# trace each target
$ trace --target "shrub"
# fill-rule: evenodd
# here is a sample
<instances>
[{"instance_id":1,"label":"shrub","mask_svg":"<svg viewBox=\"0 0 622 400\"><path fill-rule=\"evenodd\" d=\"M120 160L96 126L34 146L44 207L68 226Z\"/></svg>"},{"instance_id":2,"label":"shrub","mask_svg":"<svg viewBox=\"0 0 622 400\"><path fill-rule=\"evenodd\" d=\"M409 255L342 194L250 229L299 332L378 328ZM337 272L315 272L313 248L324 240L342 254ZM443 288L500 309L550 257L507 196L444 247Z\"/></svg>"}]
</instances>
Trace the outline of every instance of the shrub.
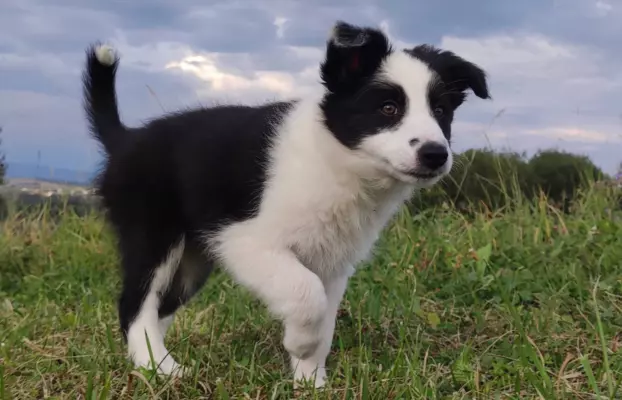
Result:
<instances>
[{"instance_id":1,"label":"shrub","mask_svg":"<svg viewBox=\"0 0 622 400\"><path fill-rule=\"evenodd\" d=\"M483 209L494 210L510 207L525 200L535 200L542 192L554 203L560 205L567 211L572 200L579 191L591 183L606 178L602 171L586 157L555 150L540 151L529 160L524 154L508 151L497 152L490 149L470 149L456 156L455 166L450 174L441 184L417 194L412 200L412 208L416 210L437 207L443 203L463 211L475 211Z\"/></svg>"},{"instance_id":2,"label":"shrub","mask_svg":"<svg viewBox=\"0 0 622 400\"><path fill-rule=\"evenodd\" d=\"M576 195L578 191L587 186L591 182L599 181L605 178L603 171L594 164L588 157L555 150L545 150L537 153L529 162L529 166L535 175L537 188L546 194L548 198L556 203L565 203L571 201Z\"/></svg>"}]
</instances>

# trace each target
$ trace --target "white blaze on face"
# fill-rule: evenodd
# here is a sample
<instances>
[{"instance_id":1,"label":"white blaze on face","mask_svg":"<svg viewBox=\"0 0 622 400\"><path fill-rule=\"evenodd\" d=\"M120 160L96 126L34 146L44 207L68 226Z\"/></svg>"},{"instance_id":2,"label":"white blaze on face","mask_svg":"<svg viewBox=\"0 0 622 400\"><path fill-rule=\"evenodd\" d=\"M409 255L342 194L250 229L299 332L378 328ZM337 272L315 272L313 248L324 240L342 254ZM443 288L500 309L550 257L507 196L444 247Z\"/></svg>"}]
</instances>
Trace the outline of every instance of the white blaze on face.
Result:
<instances>
[{"instance_id":1,"label":"white blaze on face","mask_svg":"<svg viewBox=\"0 0 622 400\"><path fill-rule=\"evenodd\" d=\"M428 99L428 92L430 85L436 78L436 74L423 62L401 51L397 51L389 56L384 62L378 75L378 79L385 80L401 86L406 95L407 103L405 114L397 129L387 130L365 138L360 146L363 151L390 164L393 169L403 172L411 171L419 168L417 152L422 145L429 142L435 142L445 146L449 149L449 144L436 120L433 116ZM452 161L451 151L449 151L449 157L442 172L446 173L451 169Z\"/></svg>"}]
</instances>

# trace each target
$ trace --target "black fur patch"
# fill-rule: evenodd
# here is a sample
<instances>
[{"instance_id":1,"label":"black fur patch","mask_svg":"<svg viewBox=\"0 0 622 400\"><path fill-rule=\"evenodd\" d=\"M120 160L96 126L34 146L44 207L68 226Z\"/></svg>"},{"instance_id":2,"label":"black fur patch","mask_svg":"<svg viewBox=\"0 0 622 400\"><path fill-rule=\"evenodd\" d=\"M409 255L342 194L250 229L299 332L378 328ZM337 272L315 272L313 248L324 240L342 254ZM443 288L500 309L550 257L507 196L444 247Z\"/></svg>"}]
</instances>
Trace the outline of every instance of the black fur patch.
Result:
<instances>
[{"instance_id":1,"label":"black fur patch","mask_svg":"<svg viewBox=\"0 0 622 400\"><path fill-rule=\"evenodd\" d=\"M445 86L445 91L451 100L451 105L455 111L466 99L466 91L470 88L477 97L484 99L490 98L485 72L478 66L458 56L452 52L442 50L430 45L425 44L417 46L412 49L405 50L405 52L418 59L424 62L439 75Z\"/></svg>"},{"instance_id":2,"label":"black fur patch","mask_svg":"<svg viewBox=\"0 0 622 400\"><path fill-rule=\"evenodd\" d=\"M363 87L357 92L353 94L332 93L326 96L321 106L325 118L324 123L337 139L344 145L350 148L355 148L364 138L385 130L396 129L400 124L408 106L408 100L403 88L398 85L381 82L372 82ZM382 106L388 102L394 103L400 111L394 116L385 115L380 111Z\"/></svg>"},{"instance_id":3,"label":"black fur patch","mask_svg":"<svg viewBox=\"0 0 622 400\"><path fill-rule=\"evenodd\" d=\"M320 67L322 81L326 88L333 93L352 93L359 89L365 81L372 77L378 69L382 62L392 51L387 37L378 29L359 27L342 22L338 22L334 28L333 35L327 43L325 60Z\"/></svg>"},{"instance_id":4,"label":"black fur patch","mask_svg":"<svg viewBox=\"0 0 622 400\"><path fill-rule=\"evenodd\" d=\"M405 50L406 53L424 62L434 71L438 74L439 79L431 82L428 91L428 99L432 115L434 116L448 141L451 141L451 126L455 111L466 99L466 90L471 89L475 95L483 99L490 98L485 72L481 68L449 51L444 51L433 46L425 44L417 46L412 49ZM434 112L439 109L443 112Z\"/></svg>"},{"instance_id":5,"label":"black fur patch","mask_svg":"<svg viewBox=\"0 0 622 400\"><path fill-rule=\"evenodd\" d=\"M396 85L375 81L374 78L382 63L392 52L388 39L384 33L376 29L359 27L339 21L334 27L333 36L328 40L325 60L321 65L321 76L324 84L328 91L321 105L325 125L343 145L353 149L364 138L380 131L397 127L401 120L407 106L407 99L403 89ZM395 104L401 112L393 116L387 116L380 111L382 106L389 101Z\"/></svg>"}]
</instances>

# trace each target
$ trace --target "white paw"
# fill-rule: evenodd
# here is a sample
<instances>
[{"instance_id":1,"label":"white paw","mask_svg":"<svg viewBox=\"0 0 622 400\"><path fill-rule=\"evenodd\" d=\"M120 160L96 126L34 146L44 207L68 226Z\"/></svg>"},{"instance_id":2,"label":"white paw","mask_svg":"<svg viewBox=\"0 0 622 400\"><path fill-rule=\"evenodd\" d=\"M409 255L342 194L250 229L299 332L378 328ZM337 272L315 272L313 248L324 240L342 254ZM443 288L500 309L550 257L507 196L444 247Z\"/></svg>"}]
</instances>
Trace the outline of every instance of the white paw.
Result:
<instances>
[{"instance_id":1,"label":"white paw","mask_svg":"<svg viewBox=\"0 0 622 400\"><path fill-rule=\"evenodd\" d=\"M299 359L304 360L314 354L320 343L322 338L318 329L314 326L300 326L296 324L286 324L283 342L283 345L290 355Z\"/></svg>"},{"instance_id":2,"label":"white paw","mask_svg":"<svg viewBox=\"0 0 622 400\"><path fill-rule=\"evenodd\" d=\"M327 377L325 367L318 367L316 363L311 363L305 360L300 360L294 372L294 388L297 389L305 386L308 384L312 384L314 388L321 388L325 386Z\"/></svg>"},{"instance_id":3,"label":"white paw","mask_svg":"<svg viewBox=\"0 0 622 400\"><path fill-rule=\"evenodd\" d=\"M180 378L188 374L190 369L179 364L170 358L168 358L158 367L158 372L163 375ZM171 362L167 362L167 360L171 360Z\"/></svg>"},{"instance_id":4,"label":"white paw","mask_svg":"<svg viewBox=\"0 0 622 400\"><path fill-rule=\"evenodd\" d=\"M135 368L145 368L149 370L153 370L157 366L157 373L161 375L179 378L186 376L191 372L191 368L182 366L175 361L171 356L167 356L165 359L159 362L155 359L155 365L149 360L134 361Z\"/></svg>"}]
</instances>

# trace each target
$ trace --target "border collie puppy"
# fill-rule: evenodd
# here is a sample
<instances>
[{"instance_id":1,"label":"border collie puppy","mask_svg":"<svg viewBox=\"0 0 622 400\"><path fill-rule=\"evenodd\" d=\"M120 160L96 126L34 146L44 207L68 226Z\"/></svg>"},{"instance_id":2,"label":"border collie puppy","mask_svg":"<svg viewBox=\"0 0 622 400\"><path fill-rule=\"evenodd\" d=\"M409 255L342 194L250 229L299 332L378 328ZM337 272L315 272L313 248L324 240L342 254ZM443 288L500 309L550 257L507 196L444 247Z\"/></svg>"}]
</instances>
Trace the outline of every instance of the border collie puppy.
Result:
<instances>
[{"instance_id":1,"label":"border collie puppy","mask_svg":"<svg viewBox=\"0 0 622 400\"><path fill-rule=\"evenodd\" d=\"M95 183L118 241L124 279L118 306L121 327L130 357L137 366L149 366L153 360L161 373L177 375L182 369L164 347L164 337L176 311L202 287L216 263L222 266L235 280L264 302L273 316L284 323L283 345L290 355L295 382L308 379L318 388L326 381L325 362L331 346L337 311L355 266L368 257L383 227L415 190L432 186L451 170L453 160L450 145L452 117L470 90L481 99L489 98L485 71L452 53L426 45L400 50L393 49L386 35L377 28L356 26L340 21L334 25L319 70L323 92L316 97L251 106L234 105L188 110L163 116L134 129L123 125L117 108L115 78L119 60L112 48L98 43L88 48L83 81L85 108L93 137L102 145L106 155L103 168ZM146 335L153 355L151 360Z\"/></svg>"}]
</instances>

